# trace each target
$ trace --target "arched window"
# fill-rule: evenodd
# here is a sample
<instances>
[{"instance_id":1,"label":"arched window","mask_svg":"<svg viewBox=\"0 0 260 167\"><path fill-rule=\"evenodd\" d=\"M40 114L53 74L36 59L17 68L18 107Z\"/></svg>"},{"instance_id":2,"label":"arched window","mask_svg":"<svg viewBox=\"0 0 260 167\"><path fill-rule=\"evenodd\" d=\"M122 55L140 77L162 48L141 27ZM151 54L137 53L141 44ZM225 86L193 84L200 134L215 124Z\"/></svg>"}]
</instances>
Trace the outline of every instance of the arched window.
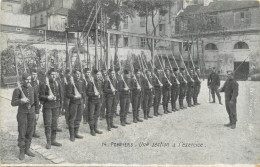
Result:
<instances>
[{"instance_id":1,"label":"arched window","mask_svg":"<svg viewBox=\"0 0 260 167\"><path fill-rule=\"evenodd\" d=\"M217 46L213 43L209 43L205 46L205 50L218 50Z\"/></svg>"},{"instance_id":2,"label":"arched window","mask_svg":"<svg viewBox=\"0 0 260 167\"><path fill-rule=\"evenodd\" d=\"M238 42L234 45L234 49L249 49L249 47L247 43L243 42Z\"/></svg>"}]
</instances>

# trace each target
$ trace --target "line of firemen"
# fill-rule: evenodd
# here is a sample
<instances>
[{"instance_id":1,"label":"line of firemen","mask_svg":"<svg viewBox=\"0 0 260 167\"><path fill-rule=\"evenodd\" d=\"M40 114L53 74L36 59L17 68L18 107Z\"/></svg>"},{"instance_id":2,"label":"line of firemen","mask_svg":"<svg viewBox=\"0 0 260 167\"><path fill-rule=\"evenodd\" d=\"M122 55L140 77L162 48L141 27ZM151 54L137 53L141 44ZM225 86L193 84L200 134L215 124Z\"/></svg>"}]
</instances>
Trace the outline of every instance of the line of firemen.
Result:
<instances>
[{"instance_id":1,"label":"line of firemen","mask_svg":"<svg viewBox=\"0 0 260 167\"><path fill-rule=\"evenodd\" d=\"M191 70L187 74L183 68L177 69L173 69L174 73L171 73L169 69L165 68L164 76L161 71L156 69L153 72L149 70L142 71L137 69L131 73L127 70L123 71L119 69L105 71L92 70L85 68L82 72L81 69L68 70L59 73L52 67L47 74L47 79L43 82L38 82L36 69L30 74L24 73L22 77L23 82L22 86L14 90L12 101L12 106L19 106L18 129L19 133L18 140L18 145L20 149L19 159L24 159L24 154L34 157L34 154L29 150L32 138L30 137L40 137L36 132L36 125L40 108L42 108L46 139L47 141L46 148L49 149L53 146L63 146L55 140L57 132L62 130L58 128L58 119L61 114L64 114L71 141L74 142L76 138L80 139L84 138L79 133L79 129L82 118L84 124L89 124L91 136L103 133L98 128L98 118L106 118L108 132L109 130L119 127L112 122L116 116L120 116L120 121L122 126L131 124L127 118L127 114L132 113L128 110L132 103L133 123L143 122L139 115L140 108L142 108L145 121L146 120L153 117L149 110L153 106L154 116L163 115L159 111L159 106L162 102L164 114L171 113L177 111L176 102L179 97L179 109L185 109L183 101L185 97L189 108L199 104L197 98L200 90L199 69L195 71ZM171 107L172 111L169 110L168 105L171 98ZM116 111L119 103L120 111Z\"/></svg>"}]
</instances>

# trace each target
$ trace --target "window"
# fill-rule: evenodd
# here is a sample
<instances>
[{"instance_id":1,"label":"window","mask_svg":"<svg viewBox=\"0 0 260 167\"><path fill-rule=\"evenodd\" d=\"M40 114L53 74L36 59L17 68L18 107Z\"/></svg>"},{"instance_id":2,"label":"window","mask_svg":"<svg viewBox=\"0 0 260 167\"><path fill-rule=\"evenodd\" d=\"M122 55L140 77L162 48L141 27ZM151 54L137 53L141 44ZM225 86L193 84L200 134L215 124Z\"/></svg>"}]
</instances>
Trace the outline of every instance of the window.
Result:
<instances>
[{"instance_id":1,"label":"window","mask_svg":"<svg viewBox=\"0 0 260 167\"><path fill-rule=\"evenodd\" d=\"M37 17L36 15L34 19L35 21L34 25L35 24L34 26L36 27L37 25Z\"/></svg>"},{"instance_id":2,"label":"window","mask_svg":"<svg viewBox=\"0 0 260 167\"><path fill-rule=\"evenodd\" d=\"M161 9L159 12L159 20L161 21L165 21L166 20L165 15L165 14Z\"/></svg>"},{"instance_id":3,"label":"window","mask_svg":"<svg viewBox=\"0 0 260 167\"><path fill-rule=\"evenodd\" d=\"M145 48L146 44L146 39L144 38L140 38L140 46L141 48Z\"/></svg>"},{"instance_id":4,"label":"window","mask_svg":"<svg viewBox=\"0 0 260 167\"><path fill-rule=\"evenodd\" d=\"M235 26L248 25L252 24L251 23L251 12L249 11L242 11L238 12L235 12L234 15L234 22Z\"/></svg>"},{"instance_id":5,"label":"window","mask_svg":"<svg viewBox=\"0 0 260 167\"><path fill-rule=\"evenodd\" d=\"M209 43L205 46L205 50L218 50L217 46L213 43Z\"/></svg>"},{"instance_id":6,"label":"window","mask_svg":"<svg viewBox=\"0 0 260 167\"><path fill-rule=\"evenodd\" d=\"M110 37L110 45L113 46L115 45L114 36L112 34Z\"/></svg>"},{"instance_id":7,"label":"window","mask_svg":"<svg viewBox=\"0 0 260 167\"><path fill-rule=\"evenodd\" d=\"M66 18L61 18L61 28L64 29L65 29L66 25Z\"/></svg>"},{"instance_id":8,"label":"window","mask_svg":"<svg viewBox=\"0 0 260 167\"><path fill-rule=\"evenodd\" d=\"M188 43L187 42L183 43L184 52L185 51L191 51L191 49L192 43Z\"/></svg>"},{"instance_id":9,"label":"window","mask_svg":"<svg viewBox=\"0 0 260 167\"><path fill-rule=\"evenodd\" d=\"M247 43L243 42L238 42L234 45L234 49L249 49L249 47Z\"/></svg>"},{"instance_id":10,"label":"window","mask_svg":"<svg viewBox=\"0 0 260 167\"><path fill-rule=\"evenodd\" d=\"M140 17L140 27L145 27L145 23L146 25L145 20L146 20L145 17Z\"/></svg>"},{"instance_id":11,"label":"window","mask_svg":"<svg viewBox=\"0 0 260 167\"><path fill-rule=\"evenodd\" d=\"M124 22L123 27L124 29L128 29L128 16L125 16L124 18Z\"/></svg>"},{"instance_id":12,"label":"window","mask_svg":"<svg viewBox=\"0 0 260 167\"><path fill-rule=\"evenodd\" d=\"M13 12L13 8L12 5L10 5L8 4L5 11L9 12Z\"/></svg>"},{"instance_id":13,"label":"window","mask_svg":"<svg viewBox=\"0 0 260 167\"><path fill-rule=\"evenodd\" d=\"M128 45L128 37L124 37L124 46L127 47Z\"/></svg>"},{"instance_id":14,"label":"window","mask_svg":"<svg viewBox=\"0 0 260 167\"><path fill-rule=\"evenodd\" d=\"M165 24L159 24L159 34L161 35L165 35Z\"/></svg>"},{"instance_id":15,"label":"window","mask_svg":"<svg viewBox=\"0 0 260 167\"><path fill-rule=\"evenodd\" d=\"M43 23L44 25L43 20L43 15L41 14L40 22L42 26Z\"/></svg>"}]
</instances>

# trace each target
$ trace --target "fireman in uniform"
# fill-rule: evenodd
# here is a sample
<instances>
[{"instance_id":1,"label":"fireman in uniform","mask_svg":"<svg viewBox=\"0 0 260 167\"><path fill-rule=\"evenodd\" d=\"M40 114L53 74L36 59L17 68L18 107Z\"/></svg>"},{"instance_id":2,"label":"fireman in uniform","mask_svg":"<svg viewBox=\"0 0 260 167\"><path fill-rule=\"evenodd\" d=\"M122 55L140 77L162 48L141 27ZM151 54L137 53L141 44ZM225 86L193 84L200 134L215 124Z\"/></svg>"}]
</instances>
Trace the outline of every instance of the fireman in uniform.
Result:
<instances>
[{"instance_id":1,"label":"fireman in uniform","mask_svg":"<svg viewBox=\"0 0 260 167\"><path fill-rule=\"evenodd\" d=\"M37 78L37 72L34 68L31 72L31 86L34 87L35 90L38 96L39 93L39 80ZM36 118L35 123L33 137L37 138L41 137L36 133L36 129L37 121L38 121ZM41 107L40 102L39 104L39 110ZM39 99L39 96L38 97Z\"/></svg>"},{"instance_id":2,"label":"fireman in uniform","mask_svg":"<svg viewBox=\"0 0 260 167\"><path fill-rule=\"evenodd\" d=\"M127 114L129 110L130 102L130 98L131 80L129 75L129 71L128 70L124 70L124 76L120 77L119 81L118 82L118 87L120 103L120 117L121 125L124 126L130 124L132 124L126 120L127 118Z\"/></svg>"},{"instance_id":3,"label":"fireman in uniform","mask_svg":"<svg viewBox=\"0 0 260 167\"><path fill-rule=\"evenodd\" d=\"M104 94L106 109L106 114L107 130L110 131L112 127L113 128L117 128L118 127L114 125L113 120L113 116L117 109L116 108L116 100L117 86L117 82L115 74L115 71L110 69L109 72L110 75L105 76L104 87Z\"/></svg>"},{"instance_id":4,"label":"fireman in uniform","mask_svg":"<svg viewBox=\"0 0 260 167\"><path fill-rule=\"evenodd\" d=\"M229 127L231 127L231 129L235 129L236 128L237 116L236 105L238 93L239 86L235 79L234 80L234 75L233 71L228 71L227 74L228 74L228 78L224 84L218 91L219 92L224 92L225 94L225 104L227 112L229 116L229 123L224 125L224 126Z\"/></svg>"},{"instance_id":5,"label":"fireman in uniform","mask_svg":"<svg viewBox=\"0 0 260 167\"><path fill-rule=\"evenodd\" d=\"M193 73L193 71L191 68L189 72L187 71L186 77L187 79L187 86L186 97L186 101L188 105L188 107L192 107L193 106L191 102L191 98L193 97L193 86L194 82L192 77Z\"/></svg>"},{"instance_id":6,"label":"fireman in uniform","mask_svg":"<svg viewBox=\"0 0 260 167\"><path fill-rule=\"evenodd\" d=\"M164 114L167 114L172 112L168 110L168 105L170 98L170 93L171 83L169 83L170 73L169 69L167 68L165 68L165 72L166 76L163 76L162 81L163 86L162 90L163 98L163 104Z\"/></svg>"},{"instance_id":7,"label":"fireman in uniform","mask_svg":"<svg viewBox=\"0 0 260 167\"><path fill-rule=\"evenodd\" d=\"M217 91L220 85L220 80L219 76L216 72L215 66L214 68L213 66L212 71L208 78L208 87L210 90L212 95L213 101L210 103L215 103L215 94L216 94L219 101L219 105L220 103L222 106L221 97L218 91Z\"/></svg>"},{"instance_id":8,"label":"fireman in uniform","mask_svg":"<svg viewBox=\"0 0 260 167\"><path fill-rule=\"evenodd\" d=\"M161 115L163 114L159 113L159 106L161 101L162 87L163 86L160 79L158 72L158 71L155 67L154 72L153 80L154 90L154 116L158 117L157 116Z\"/></svg>"},{"instance_id":9,"label":"fireman in uniform","mask_svg":"<svg viewBox=\"0 0 260 167\"><path fill-rule=\"evenodd\" d=\"M97 134L102 134L103 132L99 130L98 129L98 118L100 113L101 101L101 97L103 93L102 76L101 72L95 69L94 71L93 69L94 76L94 80L92 77L90 83L88 83L87 87L86 92L88 96L88 100L89 120L89 124L92 137L93 136L95 136L97 132Z\"/></svg>"},{"instance_id":10,"label":"fireman in uniform","mask_svg":"<svg viewBox=\"0 0 260 167\"><path fill-rule=\"evenodd\" d=\"M67 127L68 130L69 126L69 119L68 121L69 113L69 107L70 99L66 96L69 84L70 83L71 73L70 69L66 69L64 79L64 97L63 106L65 114L65 119Z\"/></svg>"},{"instance_id":11,"label":"fireman in uniform","mask_svg":"<svg viewBox=\"0 0 260 167\"><path fill-rule=\"evenodd\" d=\"M141 89L142 82L140 70L136 69L135 71L135 75L133 77L131 82L132 94L132 100L131 98L132 104L133 118L133 122L135 123L139 122L143 122L144 121L139 118L139 111L141 103L141 95L142 87Z\"/></svg>"},{"instance_id":12,"label":"fireman in uniform","mask_svg":"<svg viewBox=\"0 0 260 167\"><path fill-rule=\"evenodd\" d=\"M69 118L68 116L69 123L69 127L70 141L74 142L75 140L75 138L81 139L84 137L78 134L83 112L85 98L85 94L86 88L81 78L81 73L80 69L74 69L73 74L74 72L74 76L71 76L70 82L69 86L68 84L67 96L70 100L69 107Z\"/></svg>"},{"instance_id":13,"label":"fireman in uniform","mask_svg":"<svg viewBox=\"0 0 260 167\"><path fill-rule=\"evenodd\" d=\"M56 76L57 74L55 69L51 68L48 72L48 79L46 79L46 83L41 83L40 86L40 99L43 103L43 110L42 108L45 130L45 134L47 142L46 146L47 150L51 148L51 145L59 147L63 145L57 142L56 142L57 122L59 115L59 109L62 104L61 88L60 84L56 81Z\"/></svg>"},{"instance_id":14,"label":"fireman in uniform","mask_svg":"<svg viewBox=\"0 0 260 167\"><path fill-rule=\"evenodd\" d=\"M179 103L180 109L184 109L187 107L184 107L183 101L185 97L186 93L187 83L185 76L184 68L180 68L180 73L178 77L179 83L180 81L179 96Z\"/></svg>"},{"instance_id":15,"label":"fireman in uniform","mask_svg":"<svg viewBox=\"0 0 260 167\"><path fill-rule=\"evenodd\" d=\"M104 96L101 97L102 101L100 111L100 120L103 120L105 117L106 103L106 97ZM107 72L104 68L101 72L102 72L102 80L104 83L105 78L107 78Z\"/></svg>"},{"instance_id":16,"label":"fireman in uniform","mask_svg":"<svg viewBox=\"0 0 260 167\"><path fill-rule=\"evenodd\" d=\"M150 113L150 108L152 104L152 101L154 93L153 91L154 88L152 84L153 84L153 79L151 73L151 71L150 70L146 70L146 74L143 74L147 76L143 78L143 83L142 81L144 92L143 107L144 115L144 119L153 118L153 117L149 115Z\"/></svg>"},{"instance_id":17,"label":"fireman in uniform","mask_svg":"<svg viewBox=\"0 0 260 167\"><path fill-rule=\"evenodd\" d=\"M35 119L39 117L39 104L38 97L37 93L34 88L30 86L31 78L30 74L24 73L22 76L22 80L23 82L21 88L16 88L13 93L12 98L11 105L14 106L18 106L17 120L18 124L18 146L20 149L19 160L24 160L26 153L26 155L34 157L35 155L29 150L30 148L31 143L34 130L35 123Z\"/></svg>"},{"instance_id":18,"label":"fireman in uniform","mask_svg":"<svg viewBox=\"0 0 260 167\"><path fill-rule=\"evenodd\" d=\"M198 97L198 96L200 92L201 83L200 78L200 69L197 67L195 67L195 70L193 74L194 85L193 100L193 104L195 105L199 105L198 100L197 101Z\"/></svg>"},{"instance_id":19,"label":"fireman in uniform","mask_svg":"<svg viewBox=\"0 0 260 167\"><path fill-rule=\"evenodd\" d=\"M83 124L87 124L88 120L89 109L88 108L88 96L86 92L85 91L86 96L85 94L85 107L83 111ZM84 85L88 85L88 83L90 83L91 72L89 68L85 68L84 71L85 78L87 83L85 83L85 82L84 80Z\"/></svg>"},{"instance_id":20,"label":"fireman in uniform","mask_svg":"<svg viewBox=\"0 0 260 167\"><path fill-rule=\"evenodd\" d=\"M179 85L180 83L178 81L178 77L179 73L178 68L173 68L174 75L171 76L172 87L171 88L171 101L172 111L175 112L179 110L176 107L176 102L178 98L179 94Z\"/></svg>"}]
</instances>

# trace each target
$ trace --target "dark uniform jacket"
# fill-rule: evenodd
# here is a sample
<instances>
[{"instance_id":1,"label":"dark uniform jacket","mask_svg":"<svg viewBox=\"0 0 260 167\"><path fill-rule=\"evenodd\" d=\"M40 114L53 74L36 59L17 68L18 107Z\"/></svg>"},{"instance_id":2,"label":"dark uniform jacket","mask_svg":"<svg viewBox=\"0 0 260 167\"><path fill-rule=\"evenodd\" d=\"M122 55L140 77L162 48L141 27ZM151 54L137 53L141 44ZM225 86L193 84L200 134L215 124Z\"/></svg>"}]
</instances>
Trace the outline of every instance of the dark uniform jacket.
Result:
<instances>
[{"instance_id":1,"label":"dark uniform jacket","mask_svg":"<svg viewBox=\"0 0 260 167\"><path fill-rule=\"evenodd\" d=\"M201 81L199 79L200 77L198 73L197 75L195 71L193 75L194 85L200 85Z\"/></svg>"},{"instance_id":2,"label":"dark uniform jacket","mask_svg":"<svg viewBox=\"0 0 260 167\"><path fill-rule=\"evenodd\" d=\"M46 83L40 83L40 94L39 98L43 103L43 108L55 108L60 107L63 99L62 100L61 91L61 87L59 82L51 80L49 80L50 87L53 94L56 98L56 100L55 101L51 100L52 101L48 100L48 96L50 95L50 91Z\"/></svg>"},{"instance_id":3,"label":"dark uniform jacket","mask_svg":"<svg viewBox=\"0 0 260 167\"><path fill-rule=\"evenodd\" d=\"M13 93L11 104L13 106L18 106L18 112L25 113L34 113L39 114L39 106L38 95L34 88L31 86L27 87L21 86L22 90L24 94L29 100L31 102L24 104L21 103L22 93L20 89L18 88L15 89Z\"/></svg>"},{"instance_id":4,"label":"dark uniform jacket","mask_svg":"<svg viewBox=\"0 0 260 167\"><path fill-rule=\"evenodd\" d=\"M172 89L177 88L178 87L177 78L176 77L178 77L176 73L175 76L172 74L170 79L172 84ZM175 76L176 76L176 77Z\"/></svg>"},{"instance_id":5,"label":"dark uniform jacket","mask_svg":"<svg viewBox=\"0 0 260 167\"><path fill-rule=\"evenodd\" d=\"M122 96L128 96L132 93L130 92L131 90L131 79L129 78L124 77L124 82L122 78L119 79L118 86L119 95ZM127 87L130 89L126 91L126 90L123 89L125 88ZM126 82L126 86L125 84Z\"/></svg>"},{"instance_id":6,"label":"dark uniform jacket","mask_svg":"<svg viewBox=\"0 0 260 167\"><path fill-rule=\"evenodd\" d=\"M66 93L67 92L66 96L68 97L66 98L69 98L71 103L77 104L81 104L85 99L85 94L86 88L83 81L82 80L82 79L77 80L75 79L74 78L75 88L74 85L70 82L68 85L67 89ZM76 98L78 99L75 98L76 94L76 88L77 90L81 95L81 98L80 99Z\"/></svg>"},{"instance_id":7,"label":"dark uniform jacket","mask_svg":"<svg viewBox=\"0 0 260 167\"><path fill-rule=\"evenodd\" d=\"M132 95L133 97L137 95L140 95L142 90L142 81L141 77L136 76L136 79L133 77L131 81ZM137 86L139 83L140 88L138 90L137 87L139 86Z\"/></svg>"},{"instance_id":8,"label":"dark uniform jacket","mask_svg":"<svg viewBox=\"0 0 260 167\"><path fill-rule=\"evenodd\" d=\"M183 74L179 73L178 77L179 83L180 81L180 86L183 86L181 87L186 86L186 84L184 80L185 78L184 79L185 76ZM182 75L183 75L183 76L182 77Z\"/></svg>"},{"instance_id":9,"label":"dark uniform jacket","mask_svg":"<svg viewBox=\"0 0 260 167\"><path fill-rule=\"evenodd\" d=\"M114 79L112 79L111 77L109 82L108 78L106 78L104 82L104 89L103 87L105 97L111 97L116 95L117 87L117 82L116 78ZM111 85L112 84L113 86L116 91L113 93L115 94L113 94ZM111 81L111 83L110 85L110 81Z\"/></svg>"},{"instance_id":10,"label":"dark uniform jacket","mask_svg":"<svg viewBox=\"0 0 260 167\"><path fill-rule=\"evenodd\" d=\"M186 80L187 78L187 87L189 88L193 88L193 84L192 77L193 76L187 75Z\"/></svg>"},{"instance_id":11,"label":"dark uniform jacket","mask_svg":"<svg viewBox=\"0 0 260 167\"><path fill-rule=\"evenodd\" d=\"M154 93L153 90L154 92L153 83L153 77L152 76L148 77L147 75L147 78L144 78L142 83L144 91L144 93L149 93L150 92ZM150 83L152 87L152 88L153 89L149 88L149 84ZM148 80L149 82L148 84Z\"/></svg>"},{"instance_id":12,"label":"dark uniform jacket","mask_svg":"<svg viewBox=\"0 0 260 167\"><path fill-rule=\"evenodd\" d=\"M163 86L163 90L169 90L170 88L171 87L169 81L168 83L168 79L171 77L167 76L167 73L166 76L163 76L162 81ZM166 77L167 77L167 78L166 79Z\"/></svg>"},{"instance_id":13,"label":"dark uniform jacket","mask_svg":"<svg viewBox=\"0 0 260 167\"><path fill-rule=\"evenodd\" d=\"M88 95L90 103L91 102L100 102L103 92L103 88L102 81L95 78L94 80L96 88L99 93L99 96L96 96L94 90L94 83L92 81L88 83L86 91L87 96Z\"/></svg>"},{"instance_id":14,"label":"dark uniform jacket","mask_svg":"<svg viewBox=\"0 0 260 167\"><path fill-rule=\"evenodd\" d=\"M207 85L210 86L220 86L220 80L219 75L214 72L213 72L209 75L208 80L208 81Z\"/></svg>"},{"instance_id":15,"label":"dark uniform jacket","mask_svg":"<svg viewBox=\"0 0 260 167\"><path fill-rule=\"evenodd\" d=\"M156 76L153 77L153 85L154 85L154 89L155 91L160 91L161 90L161 87L158 80L159 78L158 75L155 74L153 74L156 75ZM157 78L156 77L157 76ZM160 81L160 82L162 82ZM157 78L158 78L158 79Z\"/></svg>"},{"instance_id":16,"label":"dark uniform jacket","mask_svg":"<svg viewBox=\"0 0 260 167\"><path fill-rule=\"evenodd\" d=\"M237 82L235 81L237 80L232 79L228 79L224 84L222 88L221 87L220 92L224 92L225 94L225 100L227 101L231 101L236 102L236 101L238 94L238 88L239 86Z\"/></svg>"}]
</instances>

